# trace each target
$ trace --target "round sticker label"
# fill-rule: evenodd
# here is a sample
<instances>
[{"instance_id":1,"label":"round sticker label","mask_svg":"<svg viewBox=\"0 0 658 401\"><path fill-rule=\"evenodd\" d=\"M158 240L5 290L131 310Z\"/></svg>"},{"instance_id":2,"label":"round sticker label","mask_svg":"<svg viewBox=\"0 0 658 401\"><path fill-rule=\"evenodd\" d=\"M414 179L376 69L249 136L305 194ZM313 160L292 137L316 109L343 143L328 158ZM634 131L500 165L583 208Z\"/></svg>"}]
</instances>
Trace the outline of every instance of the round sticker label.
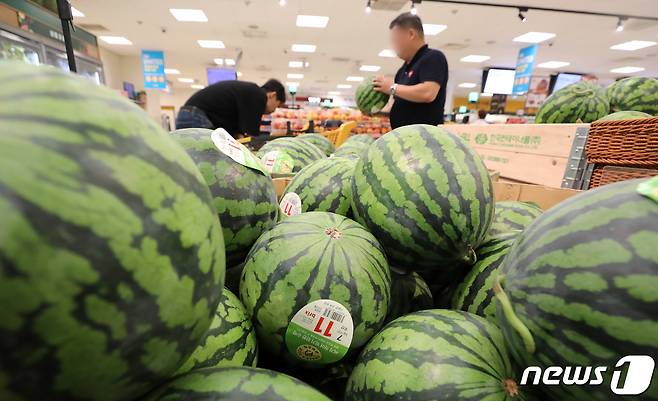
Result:
<instances>
[{"instance_id":1,"label":"round sticker label","mask_svg":"<svg viewBox=\"0 0 658 401\"><path fill-rule=\"evenodd\" d=\"M218 150L226 155L236 162L247 167L258 171L267 176L269 176L268 172L266 172L260 160L250 152L247 148L232 137L226 130L219 128L211 133L211 139Z\"/></svg>"},{"instance_id":2,"label":"round sticker label","mask_svg":"<svg viewBox=\"0 0 658 401\"><path fill-rule=\"evenodd\" d=\"M294 165L294 161L291 156L284 152L278 151L272 151L267 153L262 157L262 161L264 165L266 170L270 173L284 174L288 174L293 172Z\"/></svg>"},{"instance_id":3,"label":"round sticker label","mask_svg":"<svg viewBox=\"0 0 658 401\"><path fill-rule=\"evenodd\" d=\"M295 357L301 361L320 364L330 364L341 360L347 353L352 341L354 328L351 316L347 309L339 303L328 299L323 299L309 303L298 311L289 324L285 336L285 341L288 351Z\"/></svg>"},{"instance_id":4,"label":"round sticker label","mask_svg":"<svg viewBox=\"0 0 658 401\"><path fill-rule=\"evenodd\" d=\"M285 195L282 199L280 203L280 208L283 213L288 217L298 215L302 213L302 204L301 199L298 194L294 193L295 192L290 192Z\"/></svg>"}]
</instances>

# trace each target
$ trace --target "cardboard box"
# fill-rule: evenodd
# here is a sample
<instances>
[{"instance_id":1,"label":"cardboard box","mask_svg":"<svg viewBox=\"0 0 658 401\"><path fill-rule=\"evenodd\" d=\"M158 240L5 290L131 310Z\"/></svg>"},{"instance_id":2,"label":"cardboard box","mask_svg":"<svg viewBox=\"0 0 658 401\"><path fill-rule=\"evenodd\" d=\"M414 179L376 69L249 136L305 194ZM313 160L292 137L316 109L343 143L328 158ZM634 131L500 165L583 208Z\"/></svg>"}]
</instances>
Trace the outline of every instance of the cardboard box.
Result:
<instances>
[{"instance_id":1,"label":"cardboard box","mask_svg":"<svg viewBox=\"0 0 658 401\"><path fill-rule=\"evenodd\" d=\"M273 181L277 197L277 199L280 199L284 193L285 189L288 185L292 179L291 177L280 177L278 178L273 178Z\"/></svg>"},{"instance_id":2,"label":"cardboard box","mask_svg":"<svg viewBox=\"0 0 658 401\"><path fill-rule=\"evenodd\" d=\"M495 201L511 201L532 202L536 204L544 210L546 210L582 192L578 190L546 187L548 186L505 182L496 182L493 184L494 190Z\"/></svg>"}]
</instances>

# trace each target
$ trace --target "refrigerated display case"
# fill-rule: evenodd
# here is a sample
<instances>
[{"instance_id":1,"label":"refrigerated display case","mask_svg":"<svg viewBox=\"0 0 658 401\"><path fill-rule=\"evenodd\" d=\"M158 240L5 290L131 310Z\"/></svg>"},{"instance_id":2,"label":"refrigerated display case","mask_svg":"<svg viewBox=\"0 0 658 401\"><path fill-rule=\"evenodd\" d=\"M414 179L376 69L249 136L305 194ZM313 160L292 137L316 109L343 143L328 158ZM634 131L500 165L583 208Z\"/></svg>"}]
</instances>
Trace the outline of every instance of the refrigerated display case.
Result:
<instances>
[{"instance_id":1,"label":"refrigerated display case","mask_svg":"<svg viewBox=\"0 0 658 401\"><path fill-rule=\"evenodd\" d=\"M20 61L35 65L38 65L42 63L41 52L41 46L38 42L30 40L14 34L0 29L0 59Z\"/></svg>"},{"instance_id":2,"label":"refrigerated display case","mask_svg":"<svg viewBox=\"0 0 658 401\"><path fill-rule=\"evenodd\" d=\"M86 77L100 85L100 84L104 83L103 74L103 70L101 66L90 62L78 57L76 59L77 72L78 74ZM45 63L59 68L66 71L70 70L66 53L59 50L48 47L46 47L46 54Z\"/></svg>"}]
</instances>

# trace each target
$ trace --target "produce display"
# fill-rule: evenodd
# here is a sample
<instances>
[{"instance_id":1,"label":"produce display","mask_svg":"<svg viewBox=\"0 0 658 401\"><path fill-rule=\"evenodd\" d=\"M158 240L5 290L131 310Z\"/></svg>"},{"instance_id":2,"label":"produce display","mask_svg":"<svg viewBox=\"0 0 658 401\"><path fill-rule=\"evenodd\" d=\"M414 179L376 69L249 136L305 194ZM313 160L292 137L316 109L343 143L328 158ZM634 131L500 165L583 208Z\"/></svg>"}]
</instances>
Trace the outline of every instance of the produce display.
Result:
<instances>
[{"instance_id":1,"label":"produce display","mask_svg":"<svg viewBox=\"0 0 658 401\"><path fill-rule=\"evenodd\" d=\"M346 157L350 156L355 156L355 160L361 157L368 151L369 146L366 142L354 141L352 142L347 142L338 147L338 148L334 153L335 156Z\"/></svg>"},{"instance_id":2,"label":"produce display","mask_svg":"<svg viewBox=\"0 0 658 401\"><path fill-rule=\"evenodd\" d=\"M364 80L364 82L356 89L355 100L357 108L362 112L367 115L376 113L380 111L385 107L389 100L389 95L379 92L374 89L373 79L372 77Z\"/></svg>"},{"instance_id":3,"label":"produce display","mask_svg":"<svg viewBox=\"0 0 658 401\"><path fill-rule=\"evenodd\" d=\"M589 123L597 120L609 114L610 107L606 91L597 84L590 82L579 82L567 86L555 92L545 100L537 113L535 123L573 123L578 122Z\"/></svg>"},{"instance_id":4,"label":"produce display","mask_svg":"<svg viewBox=\"0 0 658 401\"><path fill-rule=\"evenodd\" d=\"M528 203L512 201L495 202L495 211L492 223L488 233L490 237L498 237L502 235L520 233L538 217L542 214L542 210L538 206Z\"/></svg>"},{"instance_id":5,"label":"produce display","mask_svg":"<svg viewBox=\"0 0 658 401\"><path fill-rule=\"evenodd\" d=\"M644 112L654 116L658 116L658 79L646 77L632 77L617 81L607 88L607 94L610 104L610 108L612 112L627 111L635 111Z\"/></svg>"},{"instance_id":6,"label":"produce display","mask_svg":"<svg viewBox=\"0 0 658 401\"><path fill-rule=\"evenodd\" d=\"M293 163L292 170L294 172L298 172L304 167L317 160L325 158L326 156L325 152L310 142L306 141L298 140L294 138L278 138L267 143L258 151L257 156L263 158L269 153L276 151L283 153L290 157Z\"/></svg>"},{"instance_id":7,"label":"produce display","mask_svg":"<svg viewBox=\"0 0 658 401\"><path fill-rule=\"evenodd\" d=\"M372 144L375 140L374 139L371 135L367 134L355 134L357 135L352 135L347 139L343 145L358 143L363 143L367 145L368 145Z\"/></svg>"},{"instance_id":8,"label":"produce display","mask_svg":"<svg viewBox=\"0 0 658 401\"><path fill-rule=\"evenodd\" d=\"M414 272L409 272L391 267L392 280L391 289L391 302L387 318L387 323L409 313L432 308L434 304L432 293L428 285L418 273Z\"/></svg>"},{"instance_id":9,"label":"produce display","mask_svg":"<svg viewBox=\"0 0 658 401\"><path fill-rule=\"evenodd\" d=\"M212 130L200 129L186 129L173 132L171 136L184 148L194 161L209 187L213 198L213 203L222 224L228 266L233 266L242 262L252 245L261 234L272 227L277 222L279 207L274 186L270 177L261 172L242 165L218 149L211 139Z\"/></svg>"},{"instance_id":10,"label":"produce display","mask_svg":"<svg viewBox=\"0 0 658 401\"><path fill-rule=\"evenodd\" d=\"M333 143L327 138L320 134L304 134L297 137L296 139L307 141L311 143L316 146L323 151L324 151L327 156L331 155L335 151L335 147Z\"/></svg>"}]
</instances>

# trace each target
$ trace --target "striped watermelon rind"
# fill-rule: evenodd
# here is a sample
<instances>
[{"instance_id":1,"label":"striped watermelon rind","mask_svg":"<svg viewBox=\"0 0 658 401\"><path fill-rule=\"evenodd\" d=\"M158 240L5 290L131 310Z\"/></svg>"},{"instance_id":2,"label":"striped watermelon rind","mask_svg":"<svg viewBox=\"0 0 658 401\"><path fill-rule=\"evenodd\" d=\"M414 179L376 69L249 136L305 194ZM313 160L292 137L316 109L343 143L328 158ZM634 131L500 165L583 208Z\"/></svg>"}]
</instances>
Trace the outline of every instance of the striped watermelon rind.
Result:
<instances>
[{"instance_id":1,"label":"striped watermelon rind","mask_svg":"<svg viewBox=\"0 0 658 401\"><path fill-rule=\"evenodd\" d=\"M644 112L654 116L658 116L658 79L647 77L630 77L615 82L607 88L607 96L609 100L611 111L635 111Z\"/></svg>"},{"instance_id":2,"label":"striped watermelon rind","mask_svg":"<svg viewBox=\"0 0 658 401\"><path fill-rule=\"evenodd\" d=\"M214 205L222 224L228 266L233 266L242 262L253 244L262 233L272 227L278 221L279 206L271 177L238 163L217 149L211 138L212 131L205 129L183 129L170 134L183 147L196 163L210 189Z\"/></svg>"},{"instance_id":3,"label":"striped watermelon rind","mask_svg":"<svg viewBox=\"0 0 658 401\"><path fill-rule=\"evenodd\" d=\"M501 201L495 203L495 211L493 221L489 230L488 237L493 238L508 234L517 234L521 232L544 212L536 205L524 202L512 201Z\"/></svg>"},{"instance_id":4,"label":"striped watermelon rind","mask_svg":"<svg viewBox=\"0 0 658 401\"><path fill-rule=\"evenodd\" d=\"M579 82L567 86L557 91L547 98L539 110L536 116L535 122L539 124L544 123L574 123L578 122L589 123L597 120L609 114L609 103L605 90L596 84L589 82Z\"/></svg>"},{"instance_id":5,"label":"striped watermelon rind","mask_svg":"<svg viewBox=\"0 0 658 401\"><path fill-rule=\"evenodd\" d=\"M354 325L353 339L350 349L357 349L365 344L382 326L389 307L391 279L388 264L383 250L375 238L359 224L342 216L326 212L309 212L293 216L279 223L271 230L263 234L255 244L247 258L240 285L240 295L255 325L261 348L274 355L289 356L284 341L284 336L290 320L303 306L320 299L330 299L341 304L350 312Z\"/></svg>"},{"instance_id":6,"label":"striped watermelon rind","mask_svg":"<svg viewBox=\"0 0 658 401\"><path fill-rule=\"evenodd\" d=\"M329 139L324 136L320 134L316 134L310 133L312 134L304 134L297 137L296 139L305 141L309 142L317 147L322 150L325 154L327 156L331 155L335 150L335 146Z\"/></svg>"},{"instance_id":7,"label":"striped watermelon rind","mask_svg":"<svg viewBox=\"0 0 658 401\"><path fill-rule=\"evenodd\" d=\"M257 340L255 331L251 322L250 317L239 299L225 287L215 316L208 331L188 360L180 367L177 373L182 374L194 370L205 368L240 366L256 366L258 354Z\"/></svg>"},{"instance_id":8,"label":"striped watermelon rind","mask_svg":"<svg viewBox=\"0 0 658 401\"><path fill-rule=\"evenodd\" d=\"M371 340L361 353L348 382L345 399L351 401L426 400L474 401L479 400L499 401L522 400L527 399L516 384L516 380L501 331L492 323L478 316L461 311L439 310L427 310L409 314L393 321Z\"/></svg>"},{"instance_id":9,"label":"striped watermelon rind","mask_svg":"<svg viewBox=\"0 0 658 401\"><path fill-rule=\"evenodd\" d=\"M344 146L348 144L352 144L356 142L361 143L365 143L366 145L370 145L375 142L375 140L372 135L368 134L355 134L357 135L352 135L348 137L348 139L340 146Z\"/></svg>"},{"instance_id":10,"label":"striped watermelon rind","mask_svg":"<svg viewBox=\"0 0 658 401\"><path fill-rule=\"evenodd\" d=\"M609 375L620 357L628 355L649 355L658 360L658 343L655 335L658 331L658 259L655 252L658 241L658 202L638 194L638 184L644 180L633 180L608 185L582 193L550 209L528 227L510 251L501 267L502 297L508 300L507 307L497 311L506 339L519 366L609 366ZM545 389L555 399L610 400L610 386L550 386ZM658 400L658 384L656 380L642 397L643 400Z\"/></svg>"},{"instance_id":11,"label":"striped watermelon rind","mask_svg":"<svg viewBox=\"0 0 658 401\"><path fill-rule=\"evenodd\" d=\"M653 115L639 111L619 111L608 115L596 121L602 122L605 121L614 121L634 119L650 118Z\"/></svg>"},{"instance_id":12,"label":"striped watermelon rind","mask_svg":"<svg viewBox=\"0 0 658 401\"><path fill-rule=\"evenodd\" d=\"M352 194L351 183L356 161L344 158L335 157L317 161L302 169L289 183L285 191L287 193L293 192L298 194L302 202L302 212L317 211L331 212L349 217L351 213L351 202Z\"/></svg>"},{"instance_id":13,"label":"striped watermelon rind","mask_svg":"<svg viewBox=\"0 0 658 401\"><path fill-rule=\"evenodd\" d=\"M363 156L367 151L370 145L362 142L353 142L351 143L347 143L342 145L335 151L334 156L339 157L346 157L354 155L359 158Z\"/></svg>"},{"instance_id":14,"label":"striped watermelon rind","mask_svg":"<svg viewBox=\"0 0 658 401\"><path fill-rule=\"evenodd\" d=\"M357 88L355 96L355 102L360 111L365 114L374 114L380 111L385 107L389 100L389 95L379 92L374 89L373 76L364 80L364 82Z\"/></svg>"},{"instance_id":15,"label":"striped watermelon rind","mask_svg":"<svg viewBox=\"0 0 658 401\"><path fill-rule=\"evenodd\" d=\"M353 181L353 212L357 220L369 229L384 247L393 265L411 267L417 270L449 268L459 262L472 262L474 251L484 239L492 219L494 210L491 178L487 169L477 154L459 137L440 127L425 125L414 125L399 128L383 136L375 142L357 164Z\"/></svg>"},{"instance_id":16,"label":"striped watermelon rind","mask_svg":"<svg viewBox=\"0 0 658 401\"><path fill-rule=\"evenodd\" d=\"M325 153L316 146L311 143L306 141L302 141L292 138L278 138L267 143L258 151L257 156L261 158L271 151L278 151L283 152L292 158L294 163L293 172L297 173L304 167L315 161L320 160L326 157Z\"/></svg>"},{"instance_id":17,"label":"striped watermelon rind","mask_svg":"<svg viewBox=\"0 0 658 401\"><path fill-rule=\"evenodd\" d=\"M386 321L389 322L394 320L409 313L433 308L434 303L432 294L428 285L418 273L414 272L405 272L391 267L392 278L391 291L391 301L389 310Z\"/></svg>"},{"instance_id":18,"label":"striped watermelon rind","mask_svg":"<svg viewBox=\"0 0 658 401\"><path fill-rule=\"evenodd\" d=\"M50 67L4 62L0 63L0 249L0 295L4 301L0 313L0 398L7 400L133 400L171 375L195 348L211 322L221 295L225 263L222 233L206 183L190 157L138 107L112 91L80 77Z\"/></svg>"}]
</instances>

